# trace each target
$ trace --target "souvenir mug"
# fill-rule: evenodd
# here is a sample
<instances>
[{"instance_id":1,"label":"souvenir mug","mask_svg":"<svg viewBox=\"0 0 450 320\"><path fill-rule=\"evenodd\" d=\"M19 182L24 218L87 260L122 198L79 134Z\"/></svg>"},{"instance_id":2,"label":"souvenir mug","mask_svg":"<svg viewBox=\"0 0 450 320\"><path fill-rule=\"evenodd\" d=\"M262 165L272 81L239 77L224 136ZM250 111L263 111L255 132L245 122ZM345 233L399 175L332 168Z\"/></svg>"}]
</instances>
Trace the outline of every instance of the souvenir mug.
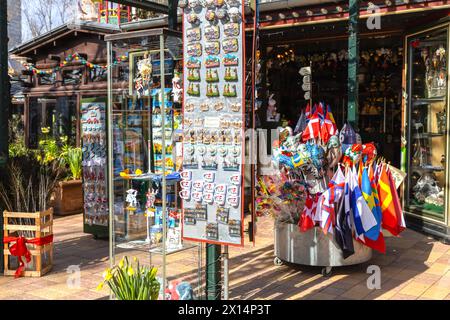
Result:
<instances>
[{"instance_id":1,"label":"souvenir mug","mask_svg":"<svg viewBox=\"0 0 450 320\"><path fill-rule=\"evenodd\" d=\"M185 171L187 170L183 171L180 174L181 178L184 180L191 180L192 176L192 171Z\"/></svg>"},{"instance_id":2,"label":"souvenir mug","mask_svg":"<svg viewBox=\"0 0 450 320\"><path fill-rule=\"evenodd\" d=\"M214 182L215 174L214 172L205 172L204 174L203 172L203 177L206 182Z\"/></svg>"}]
</instances>

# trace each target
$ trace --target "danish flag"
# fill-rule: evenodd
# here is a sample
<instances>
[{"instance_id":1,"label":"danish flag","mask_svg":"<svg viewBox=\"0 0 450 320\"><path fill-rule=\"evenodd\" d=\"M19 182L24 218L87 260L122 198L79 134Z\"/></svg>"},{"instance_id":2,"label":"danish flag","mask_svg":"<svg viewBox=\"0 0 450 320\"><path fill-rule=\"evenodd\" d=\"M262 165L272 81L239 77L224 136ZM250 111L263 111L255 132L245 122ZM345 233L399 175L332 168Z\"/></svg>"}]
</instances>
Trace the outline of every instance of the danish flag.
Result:
<instances>
[{"instance_id":1,"label":"danish flag","mask_svg":"<svg viewBox=\"0 0 450 320\"><path fill-rule=\"evenodd\" d=\"M314 219L316 212L318 196L312 196L308 193L306 197L304 208L299 221L298 225L301 232L305 232L315 226Z\"/></svg>"},{"instance_id":2,"label":"danish flag","mask_svg":"<svg viewBox=\"0 0 450 320\"><path fill-rule=\"evenodd\" d=\"M303 141L307 141L311 139L313 139L320 136L321 126L321 122L316 112L310 119L303 133L302 132L302 137Z\"/></svg>"}]
</instances>

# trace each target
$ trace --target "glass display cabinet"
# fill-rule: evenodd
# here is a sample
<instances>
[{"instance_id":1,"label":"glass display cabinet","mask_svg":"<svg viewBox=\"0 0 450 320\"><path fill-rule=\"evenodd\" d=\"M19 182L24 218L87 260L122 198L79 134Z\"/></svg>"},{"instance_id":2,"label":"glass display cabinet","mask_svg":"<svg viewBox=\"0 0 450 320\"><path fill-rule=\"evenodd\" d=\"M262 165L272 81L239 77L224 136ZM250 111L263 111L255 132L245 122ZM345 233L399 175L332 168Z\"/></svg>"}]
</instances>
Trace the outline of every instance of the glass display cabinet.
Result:
<instances>
[{"instance_id":1,"label":"glass display cabinet","mask_svg":"<svg viewBox=\"0 0 450 320\"><path fill-rule=\"evenodd\" d=\"M182 58L181 33L166 29L139 30L106 36L108 52L108 107L107 111L108 143L108 187L110 227L110 255L112 265L124 256L137 257L141 263L157 267L162 288L167 288L170 280L187 281L194 291L195 296L199 297L202 247L194 243L183 242L181 238L181 211L178 193L180 176L178 172L182 157L181 138L181 95L178 91ZM162 293L161 298L166 300L166 295Z\"/></svg>"},{"instance_id":2,"label":"glass display cabinet","mask_svg":"<svg viewBox=\"0 0 450 320\"><path fill-rule=\"evenodd\" d=\"M449 23L446 22L407 36L406 41L405 69L406 75L404 127L407 141L405 168L407 173L407 182L405 186L404 201L404 208L408 218L409 226L416 227L424 231L446 239L450 239L448 199L449 168L448 157L449 137L448 132L448 77Z\"/></svg>"}]
</instances>

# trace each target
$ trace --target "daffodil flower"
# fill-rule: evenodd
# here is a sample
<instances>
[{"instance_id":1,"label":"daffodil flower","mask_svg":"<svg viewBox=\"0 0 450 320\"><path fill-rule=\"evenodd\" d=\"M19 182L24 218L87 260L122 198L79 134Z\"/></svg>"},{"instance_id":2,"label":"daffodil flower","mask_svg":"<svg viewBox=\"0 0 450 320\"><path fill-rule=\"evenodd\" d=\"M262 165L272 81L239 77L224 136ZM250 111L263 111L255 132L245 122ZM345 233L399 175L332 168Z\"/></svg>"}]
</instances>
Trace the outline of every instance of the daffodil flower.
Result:
<instances>
[{"instance_id":1,"label":"daffodil flower","mask_svg":"<svg viewBox=\"0 0 450 320\"><path fill-rule=\"evenodd\" d=\"M102 290L103 286L104 286L104 282L103 282L99 283L100 284L96 287L96 291L98 291Z\"/></svg>"},{"instance_id":2,"label":"daffodil flower","mask_svg":"<svg viewBox=\"0 0 450 320\"><path fill-rule=\"evenodd\" d=\"M130 267L132 266L128 267L127 273L129 277L130 275L130 277L134 275L134 271L132 267Z\"/></svg>"},{"instance_id":3,"label":"daffodil flower","mask_svg":"<svg viewBox=\"0 0 450 320\"><path fill-rule=\"evenodd\" d=\"M124 258L122 258L119 263L119 267L122 268L124 267Z\"/></svg>"}]
</instances>

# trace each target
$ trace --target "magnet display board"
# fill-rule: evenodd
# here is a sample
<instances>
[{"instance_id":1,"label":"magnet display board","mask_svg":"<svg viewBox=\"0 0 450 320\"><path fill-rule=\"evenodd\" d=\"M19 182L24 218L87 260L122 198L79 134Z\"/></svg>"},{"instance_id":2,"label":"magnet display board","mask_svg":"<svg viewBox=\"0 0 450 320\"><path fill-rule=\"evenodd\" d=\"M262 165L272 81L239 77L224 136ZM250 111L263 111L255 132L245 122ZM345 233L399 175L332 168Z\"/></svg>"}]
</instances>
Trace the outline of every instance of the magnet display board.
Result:
<instances>
[{"instance_id":1,"label":"magnet display board","mask_svg":"<svg viewBox=\"0 0 450 320\"><path fill-rule=\"evenodd\" d=\"M183 200L183 239L226 245L243 246L243 221L244 133L244 121L245 101L244 97L245 53L243 13L243 2L239 0L208 0L204 1L192 0L181 0L179 5L184 9L183 20L184 69L183 76L184 95L183 106L183 167L180 196Z\"/></svg>"}]
</instances>

